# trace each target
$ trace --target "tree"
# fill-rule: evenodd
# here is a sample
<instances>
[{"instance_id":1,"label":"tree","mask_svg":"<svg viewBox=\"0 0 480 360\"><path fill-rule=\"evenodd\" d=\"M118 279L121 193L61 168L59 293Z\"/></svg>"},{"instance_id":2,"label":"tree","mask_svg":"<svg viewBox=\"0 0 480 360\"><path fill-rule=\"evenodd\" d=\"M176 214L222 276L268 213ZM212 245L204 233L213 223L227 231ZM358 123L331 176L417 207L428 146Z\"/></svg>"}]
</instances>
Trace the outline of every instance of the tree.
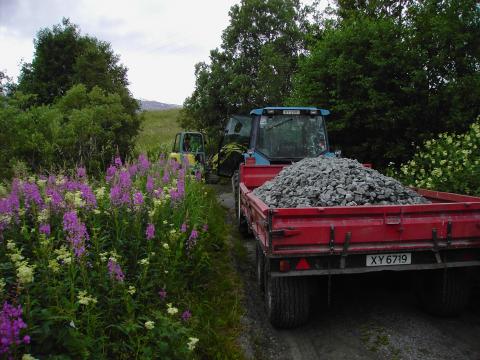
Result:
<instances>
[{"instance_id":1,"label":"tree","mask_svg":"<svg viewBox=\"0 0 480 360\"><path fill-rule=\"evenodd\" d=\"M127 74L127 69L119 63L119 57L113 53L110 44L89 36L82 36L77 25L64 18L61 24L55 25L52 29L46 28L39 31L34 42L35 50L32 63L26 64L22 67L19 79L18 90L27 93L36 95L35 104L51 104L58 98L64 95L74 84L83 84L90 90L97 86L110 93L118 93L126 110L133 115L139 108L138 103L132 97L127 88L128 83Z\"/></svg>"},{"instance_id":2,"label":"tree","mask_svg":"<svg viewBox=\"0 0 480 360\"><path fill-rule=\"evenodd\" d=\"M240 4L234 5L230 11L230 24L223 32L221 49L216 49L210 52L210 64L200 63L196 65L196 81L194 93L185 101L183 114L181 122L183 127L192 127L202 130L209 129L213 135L229 115L240 112L246 113L252 108L270 105L281 105L290 92L292 76L297 67L298 58L303 48L304 39L302 30L305 25L305 13L298 0L242 0Z\"/></svg>"},{"instance_id":3,"label":"tree","mask_svg":"<svg viewBox=\"0 0 480 360\"><path fill-rule=\"evenodd\" d=\"M0 115L0 141L2 145L0 152L0 173L7 177L11 175L11 171L16 162L21 161L34 170L57 170L81 164L85 165L92 175L101 173L118 152L124 158L134 147L134 136L138 130L140 120L126 111L118 94L106 92L96 86L90 91L83 85L75 85L52 105L25 106L31 102L32 95L23 95L20 91L8 97L1 98Z\"/></svg>"},{"instance_id":4,"label":"tree","mask_svg":"<svg viewBox=\"0 0 480 360\"><path fill-rule=\"evenodd\" d=\"M390 161L400 163L411 157L417 145L443 131L463 131L479 113L480 79L479 67L480 61L480 9L473 0L451 1L441 2L430 0L419 3L406 1L380 1L362 2L341 0L337 11L338 17L335 23L323 29L321 36L311 49L311 53L302 61L294 82L294 90L291 103L307 105L320 105L332 110L331 136L336 144L340 146L346 155L364 161L373 161L377 167L383 167Z\"/></svg>"}]
</instances>

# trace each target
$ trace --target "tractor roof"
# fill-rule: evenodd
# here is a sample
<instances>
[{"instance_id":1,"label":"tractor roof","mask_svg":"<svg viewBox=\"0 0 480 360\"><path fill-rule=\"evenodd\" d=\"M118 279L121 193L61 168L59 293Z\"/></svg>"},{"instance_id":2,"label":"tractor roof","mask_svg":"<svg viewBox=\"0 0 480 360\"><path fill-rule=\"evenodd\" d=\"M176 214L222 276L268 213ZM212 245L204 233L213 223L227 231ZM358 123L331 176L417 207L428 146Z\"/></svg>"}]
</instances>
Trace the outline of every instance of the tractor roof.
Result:
<instances>
[{"instance_id":1,"label":"tractor roof","mask_svg":"<svg viewBox=\"0 0 480 360\"><path fill-rule=\"evenodd\" d=\"M292 110L311 111L319 111L320 114L325 116L330 114L331 113L327 110L314 107L266 107L264 108L260 108L251 110L250 115L261 115L265 113L266 111L271 110Z\"/></svg>"}]
</instances>

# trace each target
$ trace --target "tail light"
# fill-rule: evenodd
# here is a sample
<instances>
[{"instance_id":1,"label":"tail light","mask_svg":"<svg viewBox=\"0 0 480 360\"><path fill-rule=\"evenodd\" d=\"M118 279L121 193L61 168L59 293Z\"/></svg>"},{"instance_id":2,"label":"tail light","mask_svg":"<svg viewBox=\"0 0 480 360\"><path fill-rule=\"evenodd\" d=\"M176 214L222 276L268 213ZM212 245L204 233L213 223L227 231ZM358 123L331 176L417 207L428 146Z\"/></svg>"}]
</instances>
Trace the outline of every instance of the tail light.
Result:
<instances>
[{"instance_id":1,"label":"tail light","mask_svg":"<svg viewBox=\"0 0 480 360\"><path fill-rule=\"evenodd\" d=\"M305 258L301 258L297 264L296 266L296 270L309 270L310 268L310 266L308 262Z\"/></svg>"},{"instance_id":2,"label":"tail light","mask_svg":"<svg viewBox=\"0 0 480 360\"><path fill-rule=\"evenodd\" d=\"M279 268L280 272L286 272L290 271L290 262L287 260L280 260L279 264Z\"/></svg>"}]
</instances>

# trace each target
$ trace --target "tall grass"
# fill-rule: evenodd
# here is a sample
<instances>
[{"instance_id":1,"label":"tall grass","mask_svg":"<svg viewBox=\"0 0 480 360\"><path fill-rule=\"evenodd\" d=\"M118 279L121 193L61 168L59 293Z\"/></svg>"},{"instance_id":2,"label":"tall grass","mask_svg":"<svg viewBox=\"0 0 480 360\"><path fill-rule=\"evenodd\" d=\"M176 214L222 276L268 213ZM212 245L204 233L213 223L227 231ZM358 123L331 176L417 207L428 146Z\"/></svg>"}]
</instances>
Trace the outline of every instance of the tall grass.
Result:
<instances>
[{"instance_id":1,"label":"tall grass","mask_svg":"<svg viewBox=\"0 0 480 360\"><path fill-rule=\"evenodd\" d=\"M136 141L136 153L152 153L171 150L175 135L182 130L177 120L181 109L168 109L170 110L146 111L145 114L145 118L142 129Z\"/></svg>"}]
</instances>

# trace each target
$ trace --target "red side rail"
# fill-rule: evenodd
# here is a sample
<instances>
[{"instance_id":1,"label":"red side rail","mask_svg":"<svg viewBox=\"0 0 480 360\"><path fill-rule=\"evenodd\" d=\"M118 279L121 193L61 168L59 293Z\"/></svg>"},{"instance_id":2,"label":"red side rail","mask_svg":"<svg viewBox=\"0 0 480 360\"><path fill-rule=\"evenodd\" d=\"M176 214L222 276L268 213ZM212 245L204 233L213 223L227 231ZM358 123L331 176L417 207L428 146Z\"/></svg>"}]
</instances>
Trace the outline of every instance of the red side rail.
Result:
<instances>
[{"instance_id":1,"label":"red side rail","mask_svg":"<svg viewBox=\"0 0 480 360\"><path fill-rule=\"evenodd\" d=\"M240 172L241 208L256 236L267 253L273 256L280 256L325 254L362 253L399 251L430 250L435 248L444 249L480 248L480 198L476 197L419 189L414 190L431 200L432 204L375 206L298 208L282 208L270 209L258 198L251 191L277 175L284 166L279 164L272 166L242 166Z\"/></svg>"}]
</instances>

